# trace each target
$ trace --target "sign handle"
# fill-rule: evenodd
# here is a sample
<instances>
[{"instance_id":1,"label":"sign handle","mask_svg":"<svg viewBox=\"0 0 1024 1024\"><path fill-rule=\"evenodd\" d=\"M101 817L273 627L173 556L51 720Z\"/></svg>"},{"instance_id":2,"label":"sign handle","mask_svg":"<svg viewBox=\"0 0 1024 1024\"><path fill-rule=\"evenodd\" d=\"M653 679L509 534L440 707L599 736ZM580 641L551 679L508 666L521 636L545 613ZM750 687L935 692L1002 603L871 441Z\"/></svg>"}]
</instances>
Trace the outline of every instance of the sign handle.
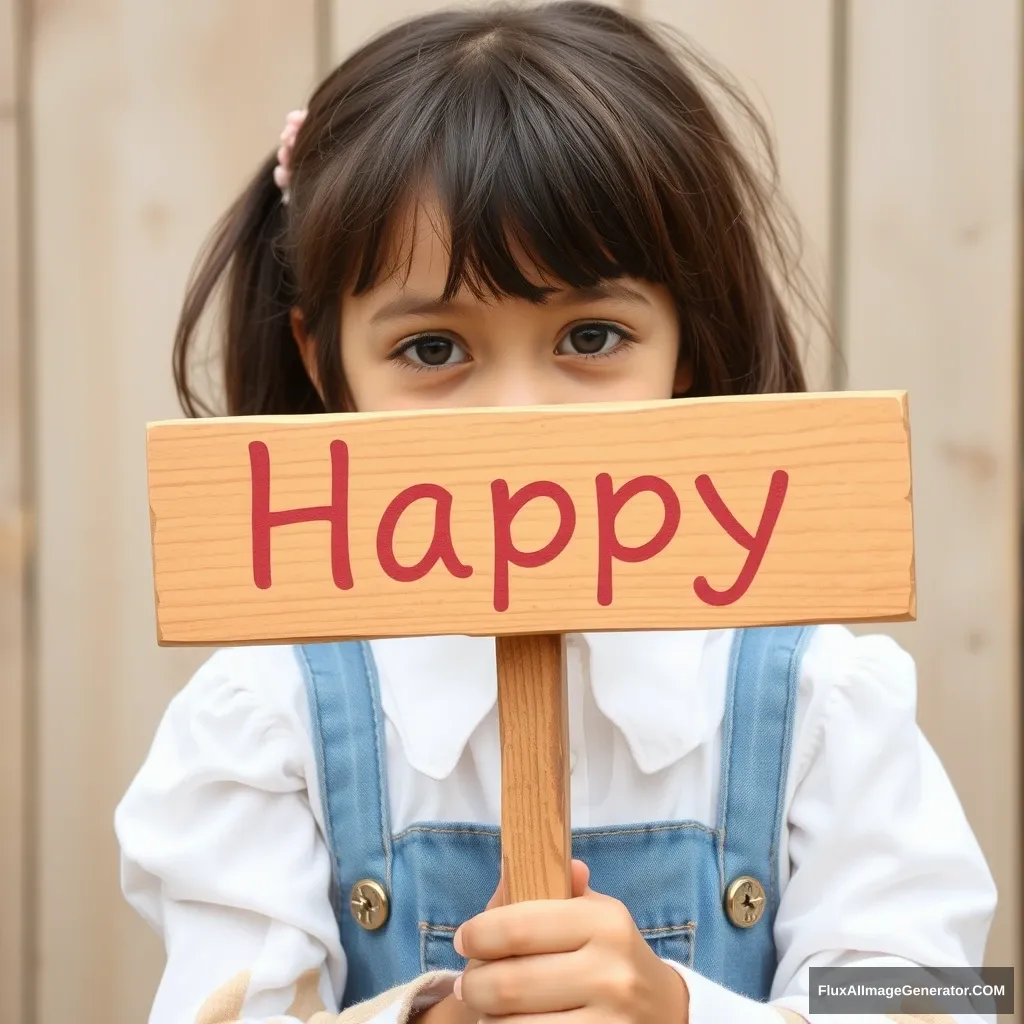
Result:
<instances>
[{"instance_id":1,"label":"sign handle","mask_svg":"<svg viewBox=\"0 0 1024 1024\"><path fill-rule=\"evenodd\" d=\"M507 902L571 897L568 741L568 707L565 662L565 639L562 633L496 637L496 644L502 779L501 833L503 873Z\"/></svg>"}]
</instances>

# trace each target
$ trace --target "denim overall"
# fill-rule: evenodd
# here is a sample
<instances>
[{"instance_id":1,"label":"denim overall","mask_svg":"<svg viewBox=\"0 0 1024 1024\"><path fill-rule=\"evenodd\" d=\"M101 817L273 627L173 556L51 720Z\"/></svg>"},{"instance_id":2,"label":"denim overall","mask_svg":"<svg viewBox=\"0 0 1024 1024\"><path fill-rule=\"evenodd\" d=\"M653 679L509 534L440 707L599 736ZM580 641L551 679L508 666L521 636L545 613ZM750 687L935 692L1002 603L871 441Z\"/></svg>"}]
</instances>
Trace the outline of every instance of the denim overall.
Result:
<instances>
[{"instance_id":1,"label":"denim overall","mask_svg":"<svg viewBox=\"0 0 1024 1024\"><path fill-rule=\"evenodd\" d=\"M655 954L687 966L738 993L763 1001L769 996L776 965L773 925L779 899L778 850L800 662L811 629L804 626L737 630L732 646L723 725L721 781L718 818L714 829L690 820L572 829L572 855L589 864L592 888L623 901ZM452 946L456 928L482 910L499 883L500 833L496 826L459 822L419 822L394 835L390 823L384 724L376 673L369 644L353 642L302 646L297 651L307 683L327 835L334 870L334 904L349 968L342 1009L434 969L462 970L464 962ZM750 928L732 924L723 904L729 883L742 875L760 880L767 897L763 916ZM386 892L391 909L385 924L377 930L364 929L350 910L349 895L356 882L375 880Z\"/></svg>"}]
</instances>

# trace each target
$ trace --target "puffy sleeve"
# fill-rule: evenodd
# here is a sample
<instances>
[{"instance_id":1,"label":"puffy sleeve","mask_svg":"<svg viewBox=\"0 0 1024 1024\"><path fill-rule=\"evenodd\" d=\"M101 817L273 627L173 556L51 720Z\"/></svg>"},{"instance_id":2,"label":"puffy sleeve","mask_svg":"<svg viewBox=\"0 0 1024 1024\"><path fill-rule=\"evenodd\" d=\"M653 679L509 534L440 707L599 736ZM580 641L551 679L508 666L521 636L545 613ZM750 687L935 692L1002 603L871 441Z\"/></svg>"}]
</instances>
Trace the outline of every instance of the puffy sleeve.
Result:
<instances>
[{"instance_id":1,"label":"puffy sleeve","mask_svg":"<svg viewBox=\"0 0 1024 1024\"><path fill-rule=\"evenodd\" d=\"M807 709L793 753L788 814L789 879L782 896L775 925L780 960L772 999L814 1022L838 1019L808 1012L809 967L861 965L981 966L997 898L993 879L950 780L916 721L916 674L913 660L889 636L856 636L841 627L821 627L804 657L802 685ZM962 1021L987 1019L961 1015Z\"/></svg>"},{"instance_id":2,"label":"puffy sleeve","mask_svg":"<svg viewBox=\"0 0 1024 1024\"><path fill-rule=\"evenodd\" d=\"M977 967L984 963L984 949L997 898L992 877L946 772L916 723L916 671L912 659L889 636L856 636L840 626L817 629L803 660L787 796L784 884L774 930L779 963L769 1004L753 1003L678 965L690 989L690 1024L710 1024L723 1020L752 1024L805 1020L814 1024L889 1024L995 1021L994 1014L938 1014L918 1018L903 1014L810 1012L810 969L818 967L878 966Z\"/></svg>"},{"instance_id":3,"label":"puffy sleeve","mask_svg":"<svg viewBox=\"0 0 1024 1024\"><path fill-rule=\"evenodd\" d=\"M331 864L324 836L302 675L291 647L225 650L214 655L169 705L146 760L116 812L115 826L122 853L122 886L128 901L164 938L168 961L150 1014L150 1024L256 1024L261 1021L346 1024L351 1015L336 1016L347 968L330 899ZM396 1023L409 1015L410 994L397 991L351 1019ZM435 979L423 979L424 999Z\"/></svg>"}]
</instances>

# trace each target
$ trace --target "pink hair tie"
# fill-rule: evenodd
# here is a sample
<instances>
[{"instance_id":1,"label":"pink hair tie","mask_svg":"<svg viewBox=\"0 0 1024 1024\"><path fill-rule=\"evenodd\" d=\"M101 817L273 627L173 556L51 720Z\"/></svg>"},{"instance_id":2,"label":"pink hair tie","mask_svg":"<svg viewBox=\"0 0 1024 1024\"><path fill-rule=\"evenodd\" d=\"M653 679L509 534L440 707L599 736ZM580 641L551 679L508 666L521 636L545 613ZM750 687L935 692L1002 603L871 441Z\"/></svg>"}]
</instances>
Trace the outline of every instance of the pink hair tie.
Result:
<instances>
[{"instance_id":1,"label":"pink hair tie","mask_svg":"<svg viewBox=\"0 0 1024 1024\"><path fill-rule=\"evenodd\" d=\"M297 135L307 116L308 110L297 110L291 112L287 115L285 127L281 134L280 139L281 144L277 152L278 163L273 172L273 179L282 193L282 201L286 206L290 199L290 194L292 175L292 161L295 143Z\"/></svg>"}]
</instances>

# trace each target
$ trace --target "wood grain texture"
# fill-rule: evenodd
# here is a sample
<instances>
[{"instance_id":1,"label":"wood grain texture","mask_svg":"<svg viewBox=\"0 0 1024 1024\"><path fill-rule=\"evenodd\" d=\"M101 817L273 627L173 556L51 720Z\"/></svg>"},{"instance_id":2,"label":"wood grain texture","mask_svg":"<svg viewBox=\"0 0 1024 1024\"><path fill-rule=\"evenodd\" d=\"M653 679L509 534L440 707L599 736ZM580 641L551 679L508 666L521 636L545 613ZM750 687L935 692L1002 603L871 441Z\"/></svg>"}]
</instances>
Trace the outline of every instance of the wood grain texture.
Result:
<instances>
[{"instance_id":1,"label":"wood grain texture","mask_svg":"<svg viewBox=\"0 0 1024 1024\"><path fill-rule=\"evenodd\" d=\"M911 395L920 606L919 622L891 630L914 656L919 670L919 719L951 776L996 877L1001 902L987 953L991 965L1020 964L1019 728L1020 700L1020 256L1021 6L1011 0L965 5L953 0L858 0L850 4L849 111L845 335L850 387L906 387Z\"/></svg>"},{"instance_id":2,"label":"wood grain texture","mask_svg":"<svg viewBox=\"0 0 1024 1024\"><path fill-rule=\"evenodd\" d=\"M28 916L33 908L28 890L27 849L27 757L29 737L26 732L27 671L25 574L29 540L23 463L25 414L22 389L24 341L22 333L22 299L25 282L20 261L24 242L19 222L22 184L20 138L23 120L15 50L20 35L14 0L0 0L0 781L0 1014L0 1021L24 1021L27 1017Z\"/></svg>"},{"instance_id":3,"label":"wood grain texture","mask_svg":"<svg viewBox=\"0 0 1024 1024\"><path fill-rule=\"evenodd\" d=\"M571 897L571 846L570 833L568 708L564 634L542 634L496 638L498 693L502 775L501 833L502 839L502 874L508 903L540 899L558 899Z\"/></svg>"},{"instance_id":4,"label":"wood grain texture","mask_svg":"<svg viewBox=\"0 0 1024 1024\"><path fill-rule=\"evenodd\" d=\"M832 38L835 3L822 0L773 0L769 4L748 0L636 0L639 13L684 34L740 85L768 123L778 157L780 196L796 217L802 242L799 264L826 309L834 270L830 263L833 243L833 201L839 180L834 166L833 123L834 60ZM811 390L826 390L833 386L833 345L825 327L809 314L802 302L791 304L801 333L803 361ZM743 120L728 106L723 111L752 156L759 152Z\"/></svg>"},{"instance_id":5,"label":"wood grain texture","mask_svg":"<svg viewBox=\"0 0 1024 1024\"><path fill-rule=\"evenodd\" d=\"M194 421L151 425L148 449L156 590L161 643L181 644L448 634L483 635L635 629L669 629L819 621L904 618L914 613L912 513L905 400L899 392L874 395L769 396L616 405ZM726 532L731 514L748 537L757 532L781 477L785 490L764 556L748 589L731 602L702 596L708 586L722 593L741 577L749 550ZM335 504L347 513L344 527L309 521L258 530L262 502L273 512ZM597 504L603 474L616 492L641 475L659 477L669 494L641 493L622 503L617 516ZM550 497L528 501L504 524L495 479L513 495L540 480L556 485L563 494L561 511ZM270 498L250 468L250 444L265 446ZM449 520L453 555L444 563L428 557ZM541 565L501 556L510 547L555 555ZM382 546L405 573L424 565L417 579L402 581L382 560ZM396 496L428 483L436 498L401 503ZM333 443L345 448L340 483L331 484ZM338 577L332 537L345 549L349 575ZM674 494L677 528L662 536ZM646 561L629 555L661 536ZM257 554L258 536L270 536L268 557ZM450 518L436 493L443 487L450 496ZM708 487L729 510L715 513ZM611 528L624 553L612 558ZM258 564L273 568L261 584Z\"/></svg>"},{"instance_id":6,"label":"wood grain texture","mask_svg":"<svg viewBox=\"0 0 1024 1024\"><path fill-rule=\"evenodd\" d=\"M274 150L286 111L301 104L313 81L313 6L311 0L204 0L200 3L139 3L134 0L78 0L33 5L32 128L35 152L34 192L37 393L35 397L39 502L39 683L40 904L37 990L40 1022L87 1020L134 1024L147 1019L164 958L161 942L121 897L112 812L148 751L158 719L206 652L156 650L152 634L152 591L145 478L144 423L177 414L169 355L184 284L204 238L264 157Z\"/></svg>"}]
</instances>

